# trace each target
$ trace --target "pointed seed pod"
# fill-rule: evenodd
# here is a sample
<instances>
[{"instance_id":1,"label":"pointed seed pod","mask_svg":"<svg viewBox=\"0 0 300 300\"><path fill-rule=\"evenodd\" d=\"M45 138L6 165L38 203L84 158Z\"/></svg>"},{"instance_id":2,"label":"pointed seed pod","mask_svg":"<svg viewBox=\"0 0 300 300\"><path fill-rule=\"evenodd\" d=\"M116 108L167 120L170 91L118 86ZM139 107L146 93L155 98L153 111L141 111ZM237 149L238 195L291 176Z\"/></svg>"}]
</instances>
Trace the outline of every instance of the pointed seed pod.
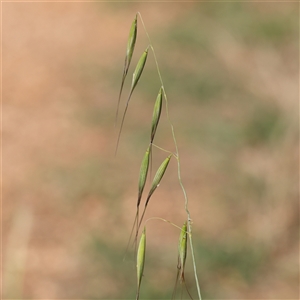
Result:
<instances>
[{"instance_id":1,"label":"pointed seed pod","mask_svg":"<svg viewBox=\"0 0 300 300\"><path fill-rule=\"evenodd\" d=\"M139 299L139 295L141 283L143 275L145 260L146 241L146 230L145 227L141 236L138 248L137 255L137 295L136 299Z\"/></svg>"},{"instance_id":2,"label":"pointed seed pod","mask_svg":"<svg viewBox=\"0 0 300 300\"><path fill-rule=\"evenodd\" d=\"M127 74L129 66L131 62L132 57L136 41L137 33L137 16L136 16L132 24L129 35L128 39L126 55L125 62L126 75Z\"/></svg>"},{"instance_id":3,"label":"pointed seed pod","mask_svg":"<svg viewBox=\"0 0 300 300\"><path fill-rule=\"evenodd\" d=\"M158 94L154 107L152 121L151 138L151 143L152 143L154 138L159 121L161 113L162 107L162 87L161 87Z\"/></svg>"},{"instance_id":4,"label":"pointed seed pod","mask_svg":"<svg viewBox=\"0 0 300 300\"><path fill-rule=\"evenodd\" d=\"M142 195L145 185L147 177L149 165L149 160L151 148L151 146L150 145L147 149L147 150L142 161L139 178L138 193L138 197L137 206L139 206L141 199Z\"/></svg>"},{"instance_id":5,"label":"pointed seed pod","mask_svg":"<svg viewBox=\"0 0 300 300\"><path fill-rule=\"evenodd\" d=\"M132 84L131 88L125 108L123 115L119 132L117 142L115 154L116 155L120 138L121 133L125 117L128 107L131 96L140 78L144 68L147 59L148 53L148 51L149 45L146 50L143 53L140 59L139 60L135 70L133 74L132 80Z\"/></svg>"},{"instance_id":6,"label":"pointed seed pod","mask_svg":"<svg viewBox=\"0 0 300 300\"><path fill-rule=\"evenodd\" d=\"M174 290L173 289L172 299L175 299L177 285L179 279L181 284L184 283L185 285L186 290L191 300L192 299L193 299L185 283L184 270L185 272L185 265L187 254L187 234L188 236L187 227L187 222L184 222L181 231L178 244L178 258L177 273Z\"/></svg>"},{"instance_id":7,"label":"pointed seed pod","mask_svg":"<svg viewBox=\"0 0 300 300\"><path fill-rule=\"evenodd\" d=\"M187 222L185 222L182 227L179 239L178 248L179 257L178 260L178 264L180 268L180 275L181 280L185 278L183 277L186 259L187 253Z\"/></svg>"},{"instance_id":8,"label":"pointed seed pod","mask_svg":"<svg viewBox=\"0 0 300 300\"><path fill-rule=\"evenodd\" d=\"M138 82L140 78L147 60L149 45L143 53L138 62L135 70L133 74L132 81L131 89L130 93L131 95Z\"/></svg>"},{"instance_id":9,"label":"pointed seed pod","mask_svg":"<svg viewBox=\"0 0 300 300\"><path fill-rule=\"evenodd\" d=\"M149 203L150 198L156 189L159 185L162 179L167 168L169 163L172 156L172 154L170 154L163 162L158 169L155 175L153 180L152 185L147 198L146 205L147 205L148 201Z\"/></svg>"},{"instance_id":10,"label":"pointed seed pod","mask_svg":"<svg viewBox=\"0 0 300 300\"><path fill-rule=\"evenodd\" d=\"M131 61L135 46L137 34L137 16L136 16L131 26L128 39L125 60L123 73L121 85L119 95L117 109L116 114L115 123L117 122L119 107L121 96L125 80Z\"/></svg>"},{"instance_id":11,"label":"pointed seed pod","mask_svg":"<svg viewBox=\"0 0 300 300\"><path fill-rule=\"evenodd\" d=\"M143 220L146 210L147 206L152 195L156 189L159 185L164 174L168 166L170 160L172 156L172 154L170 154L163 162L158 169L154 177L151 188L146 200L144 208L143 213L138 224L135 239L137 239L139 229Z\"/></svg>"},{"instance_id":12,"label":"pointed seed pod","mask_svg":"<svg viewBox=\"0 0 300 300\"><path fill-rule=\"evenodd\" d=\"M149 145L144 156L140 169L139 183L138 186L138 196L136 214L132 229L130 235L128 243L126 248L126 252L127 252L131 239L135 225L136 225L136 233L134 242L135 246L135 250L136 248L136 244L138 233L139 225L138 227L139 215L139 207L142 196L146 181L148 172L149 164L149 159L151 151L151 145Z\"/></svg>"}]
</instances>

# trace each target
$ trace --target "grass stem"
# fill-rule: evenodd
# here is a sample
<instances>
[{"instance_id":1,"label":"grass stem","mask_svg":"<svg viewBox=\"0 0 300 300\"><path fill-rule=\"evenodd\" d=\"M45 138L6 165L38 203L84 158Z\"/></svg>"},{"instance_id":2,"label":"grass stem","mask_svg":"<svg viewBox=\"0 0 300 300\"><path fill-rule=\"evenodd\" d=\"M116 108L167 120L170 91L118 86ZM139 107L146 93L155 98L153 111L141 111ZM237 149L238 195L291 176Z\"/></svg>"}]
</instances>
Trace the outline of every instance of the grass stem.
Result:
<instances>
[{"instance_id":1,"label":"grass stem","mask_svg":"<svg viewBox=\"0 0 300 300\"><path fill-rule=\"evenodd\" d=\"M151 50L153 54L156 66L157 71L163 91L163 94L165 99L166 109L166 113L169 124L171 128L172 135L176 152L176 153L178 176L179 183L181 187L184 196L185 204L184 204L188 219L187 227L188 229L189 237L191 252L194 274L199 300L202 300L201 295L200 287L198 278L195 258L192 237L192 222L191 215L189 211L188 206L189 200L184 186L182 181L181 172L180 158L177 141L176 139L174 127L172 123L169 115L168 104L168 100L160 70L158 62L154 48L140 12L137 13L139 16L142 24L148 39Z\"/></svg>"}]
</instances>

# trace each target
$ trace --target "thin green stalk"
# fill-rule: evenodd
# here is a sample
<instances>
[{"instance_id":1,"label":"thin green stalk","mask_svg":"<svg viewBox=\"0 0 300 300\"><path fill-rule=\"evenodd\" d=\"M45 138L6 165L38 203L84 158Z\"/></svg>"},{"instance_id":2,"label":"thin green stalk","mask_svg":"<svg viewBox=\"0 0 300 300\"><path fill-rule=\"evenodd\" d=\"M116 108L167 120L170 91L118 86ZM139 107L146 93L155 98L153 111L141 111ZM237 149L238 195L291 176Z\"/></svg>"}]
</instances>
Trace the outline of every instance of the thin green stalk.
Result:
<instances>
[{"instance_id":1,"label":"thin green stalk","mask_svg":"<svg viewBox=\"0 0 300 300\"><path fill-rule=\"evenodd\" d=\"M177 228L180 230L183 229L170 221L163 218L157 217L150 217L152 218L148 218L145 222L145 226L146 225L148 221L155 220L160 220L164 222L168 223Z\"/></svg>"},{"instance_id":2,"label":"thin green stalk","mask_svg":"<svg viewBox=\"0 0 300 300\"><path fill-rule=\"evenodd\" d=\"M168 99L166 94L164 85L160 70L157 59L156 54L154 49L149 35L140 12L138 12L142 24L148 39L150 48L151 48L155 62L158 74L163 91L164 96L166 105L166 113L169 124L171 128L172 135L176 152L176 153L178 176L179 183L181 187L184 196L185 202L185 210L187 214L188 218L188 222L187 227L188 227L189 237L191 252L194 273L197 289L199 300L201 300L201 294L198 277L194 252L192 238L192 222L191 215L188 208L188 202L189 202L186 191L182 182L181 174L180 159L177 142L176 140L174 128L169 115L168 104Z\"/></svg>"},{"instance_id":3,"label":"thin green stalk","mask_svg":"<svg viewBox=\"0 0 300 300\"><path fill-rule=\"evenodd\" d=\"M151 145L160 150L164 152L166 152L173 155L177 160L177 156L173 153L170 151L158 146L159 145L157 145L153 143L151 143Z\"/></svg>"}]
</instances>

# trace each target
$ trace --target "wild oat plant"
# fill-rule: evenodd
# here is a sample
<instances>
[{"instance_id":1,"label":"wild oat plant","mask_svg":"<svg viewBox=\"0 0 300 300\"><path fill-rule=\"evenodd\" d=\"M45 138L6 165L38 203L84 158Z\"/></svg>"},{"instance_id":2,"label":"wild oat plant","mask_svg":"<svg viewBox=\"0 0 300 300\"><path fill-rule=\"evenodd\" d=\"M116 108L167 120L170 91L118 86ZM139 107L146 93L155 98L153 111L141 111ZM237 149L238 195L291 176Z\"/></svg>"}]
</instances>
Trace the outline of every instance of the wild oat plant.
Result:
<instances>
[{"instance_id":1,"label":"wild oat plant","mask_svg":"<svg viewBox=\"0 0 300 300\"><path fill-rule=\"evenodd\" d=\"M168 167L170 161L172 157L177 161L178 178L183 194L184 206L187 216L186 220L181 228L167 220L161 219L171 224L180 229L180 235L178 245L178 255L177 272L175 286L171 296L173 300L176 295L176 288L178 283L185 285L184 271L187 254L187 239L189 239L190 250L194 272L195 281L197 289L198 298L201 300L201 296L197 273L192 240L192 222L191 215L188 208L188 198L181 179L180 158L173 125L169 117L168 104L168 100L159 67L154 48L140 13L137 13L134 19L130 29L121 84L118 101L115 121L117 124L120 102L122 95L124 83L126 79L133 55L137 37L138 19L139 18L149 41L149 44L141 56L137 64L133 73L131 86L123 114L117 139L116 154L119 145L120 137L129 103L132 95L142 75L147 59L149 51L152 52L155 61L157 72L161 85L154 105L149 143L146 150L141 164L138 182L138 193L136 205L136 213L127 248L131 241L133 233L134 235L134 243L136 251L137 283L136 299L138 300L140 295L142 279L145 265L146 253L146 229L144 226L137 249L137 240L146 210L152 196L159 185ZM163 99L165 103L166 116L171 130L175 148L175 154L154 144L154 139L161 115ZM141 217L139 215L141 201L149 170L149 164L152 159L152 150L153 146L169 154L162 163L156 172L146 199ZM193 299L188 290L187 291L191 299Z\"/></svg>"}]
</instances>

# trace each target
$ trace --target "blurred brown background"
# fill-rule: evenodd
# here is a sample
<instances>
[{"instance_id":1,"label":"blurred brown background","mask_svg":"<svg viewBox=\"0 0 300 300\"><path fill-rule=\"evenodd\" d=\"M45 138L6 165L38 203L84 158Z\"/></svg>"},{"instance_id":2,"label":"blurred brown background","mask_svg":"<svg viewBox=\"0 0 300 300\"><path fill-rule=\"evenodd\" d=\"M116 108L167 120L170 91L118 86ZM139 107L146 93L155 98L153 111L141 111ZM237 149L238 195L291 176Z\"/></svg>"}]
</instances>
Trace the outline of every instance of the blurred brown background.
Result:
<instances>
[{"instance_id":1,"label":"blurred brown background","mask_svg":"<svg viewBox=\"0 0 300 300\"><path fill-rule=\"evenodd\" d=\"M114 119L129 29L136 12L141 12L155 48L169 99L170 113L175 129L181 156L182 176L190 201L190 210L193 218L195 251L203 299L299 299L299 268L298 149L298 114L299 48L298 43L299 3L128 3L11 3L2 3L3 97L3 172L2 201L3 298L26 298L127 299L134 298L136 282L132 252L122 261L135 213L139 167L149 138L152 109L159 87L153 56L151 52L143 75L130 103L117 157L113 156L117 134ZM178 229L158 220L147 223L147 258L141 294L141 299L170 299L176 275ZM154 216L165 218L181 226L185 219L183 196L178 183L175 159L150 203L147 218ZM174 152L170 130L164 110L155 143ZM130 73L148 42L139 21L138 39ZM196 299L196 291L189 255L186 272L187 287ZM166 155L157 150L154 155L153 171ZM127 79L121 108L123 110L131 79ZM189 298L184 290L182 298Z\"/></svg>"}]
</instances>

